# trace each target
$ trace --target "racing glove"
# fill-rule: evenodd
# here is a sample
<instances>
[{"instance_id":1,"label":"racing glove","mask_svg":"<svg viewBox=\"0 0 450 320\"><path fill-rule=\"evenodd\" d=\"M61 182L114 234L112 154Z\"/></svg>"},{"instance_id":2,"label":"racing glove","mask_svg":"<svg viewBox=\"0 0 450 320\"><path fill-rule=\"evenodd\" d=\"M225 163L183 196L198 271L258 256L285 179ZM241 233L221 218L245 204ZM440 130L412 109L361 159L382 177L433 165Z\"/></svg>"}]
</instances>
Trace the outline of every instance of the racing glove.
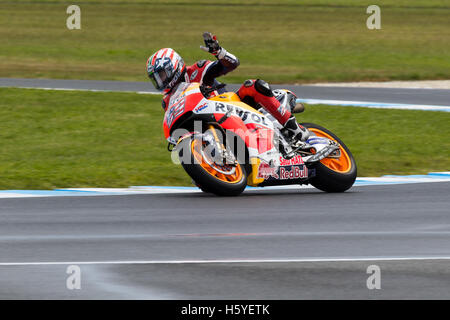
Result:
<instances>
[{"instance_id":1,"label":"racing glove","mask_svg":"<svg viewBox=\"0 0 450 320\"><path fill-rule=\"evenodd\" d=\"M205 46L200 46L201 49L214 55L217 59L222 61L228 69L227 73L228 72L236 68L239 64L239 60L232 54L228 52L223 48L219 44L217 40L216 36L209 32L205 32L203 35Z\"/></svg>"},{"instance_id":2,"label":"racing glove","mask_svg":"<svg viewBox=\"0 0 450 320\"><path fill-rule=\"evenodd\" d=\"M220 46L218 41L217 40L216 36L209 32L204 32L203 35L205 46L200 46L201 49L214 55L217 56L220 52L222 48Z\"/></svg>"}]
</instances>

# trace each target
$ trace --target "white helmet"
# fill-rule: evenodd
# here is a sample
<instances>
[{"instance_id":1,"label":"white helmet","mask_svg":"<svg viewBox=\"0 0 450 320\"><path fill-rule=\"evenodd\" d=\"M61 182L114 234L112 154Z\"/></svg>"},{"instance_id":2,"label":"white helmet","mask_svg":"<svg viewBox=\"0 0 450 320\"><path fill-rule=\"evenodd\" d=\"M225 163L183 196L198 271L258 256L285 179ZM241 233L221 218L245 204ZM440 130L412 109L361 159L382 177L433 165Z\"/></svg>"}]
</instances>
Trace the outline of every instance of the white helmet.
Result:
<instances>
[{"instance_id":1,"label":"white helmet","mask_svg":"<svg viewBox=\"0 0 450 320\"><path fill-rule=\"evenodd\" d=\"M165 93L169 92L179 81L182 77L186 69L186 65L180 55L171 48L163 48L154 53L147 61L147 74L156 89Z\"/></svg>"}]
</instances>

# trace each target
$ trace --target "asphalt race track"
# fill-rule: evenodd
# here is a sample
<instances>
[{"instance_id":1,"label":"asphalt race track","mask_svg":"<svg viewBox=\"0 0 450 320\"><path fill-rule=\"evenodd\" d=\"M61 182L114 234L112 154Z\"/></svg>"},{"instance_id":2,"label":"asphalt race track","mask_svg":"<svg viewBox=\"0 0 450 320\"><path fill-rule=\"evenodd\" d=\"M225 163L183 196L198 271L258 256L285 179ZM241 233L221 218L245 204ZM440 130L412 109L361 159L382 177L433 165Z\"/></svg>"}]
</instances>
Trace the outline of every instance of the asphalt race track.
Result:
<instances>
[{"instance_id":1,"label":"asphalt race track","mask_svg":"<svg viewBox=\"0 0 450 320\"><path fill-rule=\"evenodd\" d=\"M299 98L310 99L363 101L389 103L422 104L426 104L440 106L448 106L450 102L450 90L440 89L422 89L370 88L322 87L303 85L273 85L272 88L284 88L292 90ZM52 88L61 89L124 91L151 92L155 92L155 90L149 81L145 82L98 81L94 80L61 80L39 79L22 79L0 78L0 87ZM232 84L226 86L230 90L237 90L240 85Z\"/></svg>"},{"instance_id":2,"label":"asphalt race track","mask_svg":"<svg viewBox=\"0 0 450 320\"><path fill-rule=\"evenodd\" d=\"M450 182L419 183L355 186L348 192L340 194L327 194L314 189L266 190L251 190L236 198L222 198L200 193L107 195L103 196L0 198L0 299L312 299L450 299ZM450 90L286 86L302 98L368 101L449 106ZM0 78L0 87L21 87L153 92L149 82L92 81L72 80L11 79ZM81 290L69 290L65 284L69 276L66 271L71 264L81 267ZM367 267L377 265L381 271L381 289L368 290L367 285ZM236 89L238 85L230 85L229 89Z\"/></svg>"},{"instance_id":3,"label":"asphalt race track","mask_svg":"<svg viewBox=\"0 0 450 320\"><path fill-rule=\"evenodd\" d=\"M42 299L53 298L76 299L291 299L450 299L450 182L361 186L341 194L326 194L315 189L269 190L251 190L236 198L222 198L200 193L81 197L64 197L0 199L0 299ZM77 264L81 269L81 290L66 289L66 267ZM371 264L381 268L381 290L367 290L367 270Z\"/></svg>"}]
</instances>

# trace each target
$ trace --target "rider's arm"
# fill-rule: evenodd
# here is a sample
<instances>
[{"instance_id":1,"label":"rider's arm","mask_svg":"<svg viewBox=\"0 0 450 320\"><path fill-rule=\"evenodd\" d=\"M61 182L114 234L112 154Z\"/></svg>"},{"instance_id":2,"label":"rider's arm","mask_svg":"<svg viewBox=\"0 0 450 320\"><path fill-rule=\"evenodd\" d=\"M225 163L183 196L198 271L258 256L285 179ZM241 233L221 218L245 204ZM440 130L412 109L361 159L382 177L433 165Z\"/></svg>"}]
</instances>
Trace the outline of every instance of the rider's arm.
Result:
<instances>
[{"instance_id":1,"label":"rider's arm","mask_svg":"<svg viewBox=\"0 0 450 320\"><path fill-rule=\"evenodd\" d=\"M222 47L216 56L218 60L212 63L205 72L203 79L203 83L210 86L214 83L214 79L220 76L222 76L232 71L238 67L240 63L237 57L232 54L228 52Z\"/></svg>"},{"instance_id":2,"label":"rider's arm","mask_svg":"<svg viewBox=\"0 0 450 320\"><path fill-rule=\"evenodd\" d=\"M217 54L216 56L218 60L219 63L222 64L223 68L225 69L225 73L224 74L229 72L233 70L238 67L240 63L237 57L234 55L228 52L223 48L221 48Z\"/></svg>"}]
</instances>

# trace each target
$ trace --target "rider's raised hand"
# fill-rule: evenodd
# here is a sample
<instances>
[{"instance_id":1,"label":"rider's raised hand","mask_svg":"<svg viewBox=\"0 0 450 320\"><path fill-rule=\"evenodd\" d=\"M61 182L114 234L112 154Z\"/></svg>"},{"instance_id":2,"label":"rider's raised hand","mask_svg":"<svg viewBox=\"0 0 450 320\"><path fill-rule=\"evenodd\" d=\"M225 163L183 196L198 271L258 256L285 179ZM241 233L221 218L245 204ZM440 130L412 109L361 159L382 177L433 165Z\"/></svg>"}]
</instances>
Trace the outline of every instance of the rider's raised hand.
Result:
<instances>
[{"instance_id":1,"label":"rider's raised hand","mask_svg":"<svg viewBox=\"0 0 450 320\"><path fill-rule=\"evenodd\" d=\"M217 40L216 36L209 32L204 32L203 35L205 46L200 46L201 49L214 55L217 55L220 51L221 48Z\"/></svg>"}]
</instances>

